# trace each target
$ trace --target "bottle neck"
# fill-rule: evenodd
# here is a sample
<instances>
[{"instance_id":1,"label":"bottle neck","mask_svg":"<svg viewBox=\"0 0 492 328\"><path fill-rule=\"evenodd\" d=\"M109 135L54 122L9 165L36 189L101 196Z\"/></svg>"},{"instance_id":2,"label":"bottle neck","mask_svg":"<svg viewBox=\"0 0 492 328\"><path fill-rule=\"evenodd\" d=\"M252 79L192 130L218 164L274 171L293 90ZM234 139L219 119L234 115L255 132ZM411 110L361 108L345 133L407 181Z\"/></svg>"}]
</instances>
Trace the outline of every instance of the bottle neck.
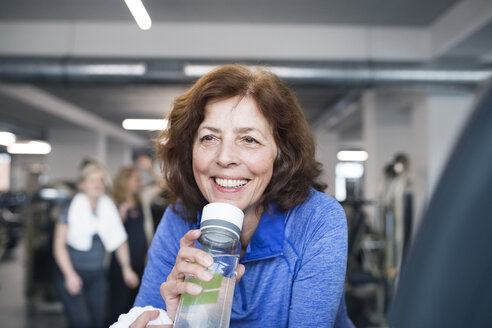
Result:
<instances>
[{"instance_id":1,"label":"bottle neck","mask_svg":"<svg viewBox=\"0 0 492 328\"><path fill-rule=\"evenodd\" d=\"M226 229L218 227L207 227L201 229L202 233L199 239L200 244L203 250L209 253L214 254L239 255L241 247L238 236L234 233Z\"/></svg>"}]
</instances>

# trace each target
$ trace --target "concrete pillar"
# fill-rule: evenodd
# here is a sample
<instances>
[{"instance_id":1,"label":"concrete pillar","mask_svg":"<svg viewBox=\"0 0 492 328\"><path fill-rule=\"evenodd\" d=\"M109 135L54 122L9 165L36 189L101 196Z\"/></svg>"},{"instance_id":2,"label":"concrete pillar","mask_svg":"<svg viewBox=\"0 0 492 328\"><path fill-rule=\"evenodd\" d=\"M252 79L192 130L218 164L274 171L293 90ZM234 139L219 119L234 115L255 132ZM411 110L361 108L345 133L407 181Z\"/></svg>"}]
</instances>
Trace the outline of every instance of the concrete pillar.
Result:
<instances>
[{"instance_id":1,"label":"concrete pillar","mask_svg":"<svg viewBox=\"0 0 492 328\"><path fill-rule=\"evenodd\" d=\"M472 107L475 95L471 90L445 90L428 92L424 101L413 109L412 123L414 142L413 158L415 163L414 177L415 191L415 210L417 221L415 227L420 223L420 219L431 197L435 187L457 140L472 111Z\"/></svg>"},{"instance_id":2,"label":"concrete pillar","mask_svg":"<svg viewBox=\"0 0 492 328\"><path fill-rule=\"evenodd\" d=\"M377 162L378 157L377 136L377 112L376 91L371 89L364 92L361 99L362 113L362 136L364 148L368 154L368 159L365 164L364 183L364 193L363 191L364 198L373 200L376 199L377 193L377 180L380 169Z\"/></svg>"},{"instance_id":3,"label":"concrete pillar","mask_svg":"<svg viewBox=\"0 0 492 328\"><path fill-rule=\"evenodd\" d=\"M395 154L402 152L407 154L410 159L410 171L413 182L414 206L414 228L418 227L421 216L443 169L452 148L471 110L474 94L472 90L456 90L386 87L366 90L362 98L362 131L364 146L369 155L365 170L364 190L366 199L376 199L378 182L382 175L385 165L392 160Z\"/></svg>"},{"instance_id":4,"label":"concrete pillar","mask_svg":"<svg viewBox=\"0 0 492 328\"><path fill-rule=\"evenodd\" d=\"M323 164L323 174L321 178L324 182L328 184L328 187L325 191L328 195L335 196L335 168L337 163L337 159L336 157L338 149L338 133L335 131L330 131L325 128L321 126L315 129L314 132L316 140L317 150L317 160Z\"/></svg>"},{"instance_id":5,"label":"concrete pillar","mask_svg":"<svg viewBox=\"0 0 492 328\"><path fill-rule=\"evenodd\" d=\"M364 186L364 198L370 200L378 201L378 190L385 166L393 160L397 154L401 153L406 154L410 161L410 172L413 172L413 148L412 112L414 107L420 102L424 95L424 93L415 89L392 87L381 87L368 90L364 92L361 99L362 113L362 125L363 147L368 153L368 159L365 163ZM377 219L371 216L377 212L370 212L369 214L373 220ZM376 224L377 221L372 221Z\"/></svg>"},{"instance_id":6,"label":"concrete pillar","mask_svg":"<svg viewBox=\"0 0 492 328\"><path fill-rule=\"evenodd\" d=\"M364 148L368 153L369 157L366 163L365 186L365 197L369 199L375 199L377 196L377 186L385 165L393 159L396 154L401 153L405 153L410 156L412 138L411 131L411 112L415 102L419 100L419 95L416 91L408 89L390 88L379 88L366 91L363 95L362 100L362 121Z\"/></svg>"}]
</instances>

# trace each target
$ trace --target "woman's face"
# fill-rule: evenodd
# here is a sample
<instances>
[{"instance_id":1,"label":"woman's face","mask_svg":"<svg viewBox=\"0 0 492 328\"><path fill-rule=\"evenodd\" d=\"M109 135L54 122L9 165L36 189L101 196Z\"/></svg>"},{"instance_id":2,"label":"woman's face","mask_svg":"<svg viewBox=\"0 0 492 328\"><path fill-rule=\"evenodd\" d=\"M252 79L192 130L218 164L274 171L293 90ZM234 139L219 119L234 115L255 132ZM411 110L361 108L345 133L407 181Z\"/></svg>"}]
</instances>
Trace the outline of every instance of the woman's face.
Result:
<instances>
[{"instance_id":1,"label":"woman's face","mask_svg":"<svg viewBox=\"0 0 492 328\"><path fill-rule=\"evenodd\" d=\"M140 190L141 186L141 182L140 173L137 171L136 171L132 173L128 179L127 186L128 192L132 194L138 193Z\"/></svg>"},{"instance_id":2,"label":"woman's face","mask_svg":"<svg viewBox=\"0 0 492 328\"><path fill-rule=\"evenodd\" d=\"M90 199L96 199L104 194L105 190L105 186L104 175L101 171L95 171L88 174L86 178L81 182L80 187L81 191L85 193Z\"/></svg>"},{"instance_id":3,"label":"woman's face","mask_svg":"<svg viewBox=\"0 0 492 328\"><path fill-rule=\"evenodd\" d=\"M240 100L239 96L210 103L205 107L205 117L197 131L193 146L193 171L196 182L201 192L209 202L223 202L232 204L240 208L246 213L250 210L254 211L258 201L262 195L271 179L274 161L277 155L277 147L270 126L258 109L253 99L248 96Z\"/></svg>"}]
</instances>

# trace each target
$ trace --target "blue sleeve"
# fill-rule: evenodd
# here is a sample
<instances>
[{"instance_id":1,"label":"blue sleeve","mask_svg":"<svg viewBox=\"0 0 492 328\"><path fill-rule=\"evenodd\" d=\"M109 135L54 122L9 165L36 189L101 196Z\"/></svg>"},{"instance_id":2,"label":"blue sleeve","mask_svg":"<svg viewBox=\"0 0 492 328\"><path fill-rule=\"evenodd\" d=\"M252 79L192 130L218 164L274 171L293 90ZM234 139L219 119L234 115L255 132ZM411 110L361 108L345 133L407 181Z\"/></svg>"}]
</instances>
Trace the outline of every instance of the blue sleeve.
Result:
<instances>
[{"instance_id":1,"label":"blue sleeve","mask_svg":"<svg viewBox=\"0 0 492 328\"><path fill-rule=\"evenodd\" d=\"M176 257L180 247L179 242L186 232L192 228L191 224L184 221L173 211L171 207L168 207L159 225L148 252L148 260L137 297L134 306L140 306L142 307L150 305L157 308L166 309L166 305L160 293L160 285L165 282L175 263Z\"/></svg>"},{"instance_id":2,"label":"blue sleeve","mask_svg":"<svg viewBox=\"0 0 492 328\"><path fill-rule=\"evenodd\" d=\"M323 204L318 204L298 214L310 218L307 222L310 226L303 237L305 241L302 253L302 257L299 269L296 273L294 280L289 317L289 327L333 327L341 303L345 280L347 257L347 227L345 215L343 209L335 200L330 197L328 204L325 197Z\"/></svg>"}]
</instances>

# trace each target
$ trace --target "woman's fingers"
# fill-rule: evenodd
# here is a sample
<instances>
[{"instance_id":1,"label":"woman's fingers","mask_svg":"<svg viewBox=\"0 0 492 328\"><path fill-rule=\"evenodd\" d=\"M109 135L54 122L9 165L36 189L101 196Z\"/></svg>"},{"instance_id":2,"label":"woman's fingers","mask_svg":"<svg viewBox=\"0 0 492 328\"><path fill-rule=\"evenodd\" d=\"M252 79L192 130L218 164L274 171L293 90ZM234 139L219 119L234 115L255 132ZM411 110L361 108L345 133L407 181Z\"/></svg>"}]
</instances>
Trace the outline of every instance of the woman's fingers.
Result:
<instances>
[{"instance_id":1,"label":"woman's fingers","mask_svg":"<svg viewBox=\"0 0 492 328\"><path fill-rule=\"evenodd\" d=\"M187 281L183 281L177 280L170 279L161 285L160 289L161 295L166 304L167 313L170 318L174 320L180 300L181 294L187 293L193 295L197 295L201 293L203 289L202 287L196 284Z\"/></svg>"},{"instance_id":2,"label":"woman's fingers","mask_svg":"<svg viewBox=\"0 0 492 328\"><path fill-rule=\"evenodd\" d=\"M238 264L237 271L236 279L236 283L240 283L238 282L240 281L242 277L245 272L245 266L242 264Z\"/></svg>"},{"instance_id":3,"label":"woman's fingers","mask_svg":"<svg viewBox=\"0 0 492 328\"><path fill-rule=\"evenodd\" d=\"M183 281L185 277L194 277L202 281L207 282L213 280L213 274L203 267L194 263L185 262L181 261L177 262L175 266L167 280L171 279L176 280Z\"/></svg>"},{"instance_id":4,"label":"woman's fingers","mask_svg":"<svg viewBox=\"0 0 492 328\"><path fill-rule=\"evenodd\" d=\"M205 267L209 267L213 264L213 260L211 256L207 253L202 250L192 247L182 247L179 251L176 260L176 264L181 263L179 262L197 263Z\"/></svg>"},{"instance_id":5,"label":"woman's fingers","mask_svg":"<svg viewBox=\"0 0 492 328\"><path fill-rule=\"evenodd\" d=\"M194 247L194 242L200 237L201 233L202 232L198 229L194 229L187 232L180 240L180 246L181 248L186 247Z\"/></svg>"},{"instance_id":6,"label":"woman's fingers","mask_svg":"<svg viewBox=\"0 0 492 328\"><path fill-rule=\"evenodd\" d=\"M161 285L160 289L161 295L166 304L167 313L169 317L173 320L175 320L177 310L180 300L181 293L179 291L184 292L186 289L184 285L179 286L179 282L172 280L171 281L167 281Z\"/></svg>"},{"instance_id":7,"label":"woman's fingers","mask_svg":"<svg viewBox=\"0 0 492 328\"><path fill-rule=\"evenodd\" d=\"M161 286L161 292L162 296L166 299L168 298L179 297L179 295L186 293L193 295L197 295L201 293L203 289L200 285L187 281L180 281L173 280L164 282Z\"/></svg>"},{"instance_id":8,"label":"woman's fingers","mask_svg":"<svg viewBox=\"0 0 492 328\"><path fill-rule=\"evenodd\" d=\"M129 327L130 328L142 328L146 327L147 323L151 321L152 320L157 319L159 315L159 311L158 310L154 310L152 311L146 311L141 314L137 318Z\"/></svg>"}]
</instances>

